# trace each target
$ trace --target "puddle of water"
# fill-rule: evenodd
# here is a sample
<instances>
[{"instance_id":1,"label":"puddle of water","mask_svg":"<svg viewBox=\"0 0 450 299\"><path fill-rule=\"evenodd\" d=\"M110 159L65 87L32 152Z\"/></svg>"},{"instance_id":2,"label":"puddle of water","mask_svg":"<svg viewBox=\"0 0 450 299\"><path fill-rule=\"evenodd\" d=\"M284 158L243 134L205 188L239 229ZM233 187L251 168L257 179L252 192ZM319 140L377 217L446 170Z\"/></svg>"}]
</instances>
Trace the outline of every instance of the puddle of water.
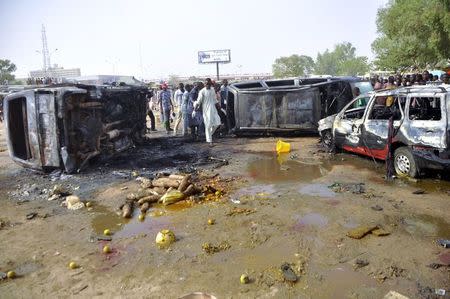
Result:
<instances>
[{"instance_id":1,"label":"puddle of water","mask_svg":"<svg viewBox=\"0 0 450 299\"><path fill-rule=\"evenodd\" d=\"M250 176L257 181L268 182L303 181L308 182L326 175L328 172L326 165L320 164L305 163L290 159L281 159L275 155L264 155L264 156L249 163L247 170Z\"/></svg>"},{"instance_id":2,"label":"puddle of water","mask_svg":"<svg viewBox=\"0 0 450 299\"><path fill-rule=\"evenodd\" d=\"M106 228L110 229L113 234L113 237L122 238L132 237L141 234L157 234L157 232L163 229L174 229L173 224L167 215L169 213L182 211L191 207L193 204L189 202L184 201L167 206L156 204L148 211L144 220L140 221L137 216L141 213L139 209L134 209L133 216L131 219L127 219L120 216L105 207L98 206L94 209L95 215L91 222L91 226L95 234L101 235Z\"/></svg>"},{"instance_id":3,"label":"puddle of water","mask_svg":"<svg viewBox=\"0 0 450 299\"><path fill-rule=\"evenodd\" d=\"M312 196L325 197L335 197L336 194L326 185L324 184L308 184L300 187L298 191L299 193Z\"/></svg>"},{"instance_id":4,"label":"puddle of water","mask_svg":"<svg viewBox=\"0 0 450 299\"><path fill-rule=\"evenodd\" d=\"M318 213L308 213L302 216L296 216L296 222L294 226L295 231L296 230L301 230L307 227L315 226L320 228L325 227L328 223L328 218Z\"/></svg>"},{"instance_id":5,"label":"puddle of water","mask_svg":"<svg viewBox=\"0 0 450 299\"><path fill-rule=\"evenodd\" d=\"M440 218L433 217L429 215L417 215L410 218L406 218L404 221L405 230L412 235L430 237L446 238L446 239L450 238L450 224L444 220Z\"/></svg>"}]
</instances>

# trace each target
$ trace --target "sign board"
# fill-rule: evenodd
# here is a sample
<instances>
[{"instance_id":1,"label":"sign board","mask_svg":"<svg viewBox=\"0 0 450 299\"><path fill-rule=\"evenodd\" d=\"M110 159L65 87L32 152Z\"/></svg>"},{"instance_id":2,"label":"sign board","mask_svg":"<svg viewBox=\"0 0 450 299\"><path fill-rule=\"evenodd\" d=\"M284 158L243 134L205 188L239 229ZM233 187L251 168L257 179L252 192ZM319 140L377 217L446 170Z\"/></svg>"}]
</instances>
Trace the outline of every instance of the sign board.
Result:
<instances>
[{"instance_id":1,"label":"sign board","mask_svg":"<svg viewBox=\"0 0 450 299\"><path fill-rule=\"evenodd\" d=\"M219 63L217 62L223 63L227 63L231 62L231 58L230 51L229 49L227 50L217 50L199 51L198 54L198 61L200 64L211 63Z\"/></svg>"}]
</instances>

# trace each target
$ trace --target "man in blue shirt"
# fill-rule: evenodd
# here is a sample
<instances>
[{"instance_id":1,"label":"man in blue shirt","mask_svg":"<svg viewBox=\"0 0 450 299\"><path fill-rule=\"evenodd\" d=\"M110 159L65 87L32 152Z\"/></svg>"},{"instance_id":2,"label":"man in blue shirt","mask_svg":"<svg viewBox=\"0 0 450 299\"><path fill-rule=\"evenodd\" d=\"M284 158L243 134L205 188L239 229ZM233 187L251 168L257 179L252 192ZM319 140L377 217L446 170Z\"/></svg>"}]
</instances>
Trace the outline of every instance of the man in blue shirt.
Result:
<instances>
[{"instance_id":1,"label":"man in blue shirt","mask_svg":"<svg viewBox=\"0 0 450 299\"><path fill-rule=\"evenodd\" d=\"M163 114L163 120L166 130L167 134L168 132L173 131L170 127L170 119L171 111L173 108L173 104L171 98L171 94L168 88L167 84L164 83L162 86L162 90L160 93L158 101L161 105L162 109L161 113Z\"/></svg>"}]
</instances>

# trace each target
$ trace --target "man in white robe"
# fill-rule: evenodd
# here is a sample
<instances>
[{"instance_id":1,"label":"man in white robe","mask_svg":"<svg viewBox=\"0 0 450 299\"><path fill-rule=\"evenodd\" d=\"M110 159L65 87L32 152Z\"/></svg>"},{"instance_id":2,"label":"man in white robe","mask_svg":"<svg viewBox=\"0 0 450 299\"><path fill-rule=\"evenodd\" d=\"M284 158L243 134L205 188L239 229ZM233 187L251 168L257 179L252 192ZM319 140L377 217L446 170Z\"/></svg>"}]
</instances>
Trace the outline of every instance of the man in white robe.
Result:
<instances>
[{"instance_id":1,"label":"man in white robe","mask_svg":"<svg viewBox=\"0 0 450 299\"><path fill-rule=\"evenodd\" d=\"M205 86L199 93L197 101L195 103L195 108L201 107L202 111L205 128L206 141L212 146L212 136L215 131L221 124L220 118L217 112L216 104L218 103L216 93L212 85L212 81L208 78L206 81Z\"/></svg>"}]
</instances>

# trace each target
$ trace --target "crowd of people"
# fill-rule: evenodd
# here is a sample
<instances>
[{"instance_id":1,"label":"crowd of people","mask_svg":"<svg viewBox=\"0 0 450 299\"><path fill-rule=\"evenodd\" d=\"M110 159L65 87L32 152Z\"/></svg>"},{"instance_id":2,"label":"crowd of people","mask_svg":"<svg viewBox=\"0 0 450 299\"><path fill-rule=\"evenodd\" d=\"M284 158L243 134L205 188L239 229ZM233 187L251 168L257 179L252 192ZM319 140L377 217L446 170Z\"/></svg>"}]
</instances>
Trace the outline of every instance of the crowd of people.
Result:
<instances>
[{"instance_id":1,"label":"crowd of people","mask_svg":"<svg viewBox=\"0 0 450 299\"><path fill-rule=\"evenodd\" d=\"M226 108L228 93L228 81L224 79L220 85L209 78L203 82L197 82L193 84L187 84L179 83L178 87L175 92L171 91L166 83L161 84L160 89L152 94L148 98L149 102L147 115L149 116L151 124L150 131L156 131L155 117L153 113L153 109L159 109L162 122L167 133L171 133L176 136L181 129L182 136L191 136L194 140L198 140L201 136L205 136L206 142L212 146L213 142L212 136L220 125L226 122L226 117L224 111ZM173 128L171 128L172 119L174 122Z\"/></svg>"},{"instance_id":2,"label":"crowd of people","mask_svg":"<svg viewBox=\"0 0 450 299\"><path fill-rule=\"evenodd\" d=\"M449 84L449 74L444 73L440 76L430 74L428 71L423 71L422 73L418 73L408 74L404 75L398 74L394 76L389 76L388 78L384 78L377 76L371 78L371 83L375 91L376 90L403 86L423 85L431 83L438 83Z\"/></svg>"},{"instance_id":3,"label":"crowd of people","mask_svg":"<svg viewBox=\"0 0 450 299\"><path fill-rule=\"evenodd\" d=\"M60 83L61 80L57 78L47 77L42 77L40 78L27 78L27 85L48 85L58 83Z\"/></svg>"}]
</instances>

